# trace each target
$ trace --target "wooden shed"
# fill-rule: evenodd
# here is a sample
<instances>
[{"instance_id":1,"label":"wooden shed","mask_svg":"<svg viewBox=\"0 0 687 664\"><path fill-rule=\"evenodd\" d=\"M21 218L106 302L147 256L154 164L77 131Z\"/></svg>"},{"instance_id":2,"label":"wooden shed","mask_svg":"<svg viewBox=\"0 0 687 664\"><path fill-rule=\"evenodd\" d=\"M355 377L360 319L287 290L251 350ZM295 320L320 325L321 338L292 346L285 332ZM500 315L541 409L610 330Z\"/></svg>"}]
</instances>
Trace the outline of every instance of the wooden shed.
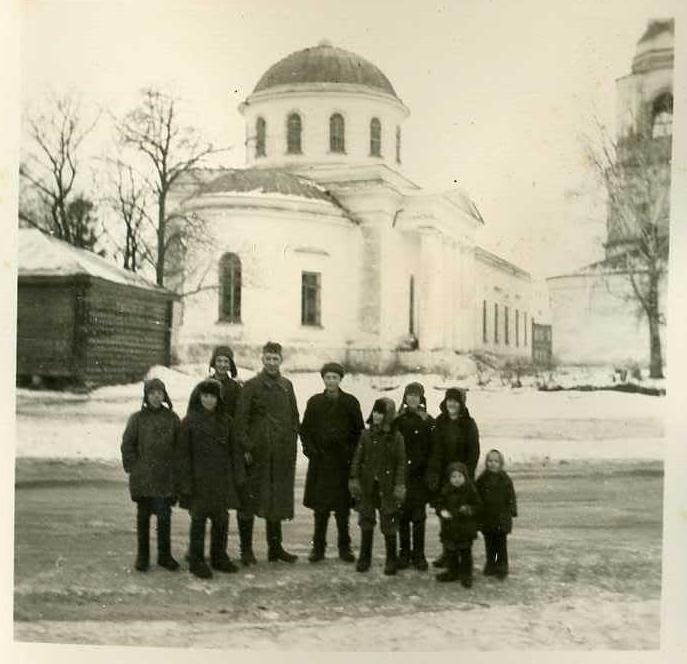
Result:
<instances>
[{"instance_id":1,"label":"wooden shed","mask_svg":"<svg viewBox=\"0 0 687 664\"><path fill-rule=\"evenodd\" d=\"M39 378L88 386L139 381L152 365L169 365L173 314L172 308L176 295L136 274L118 267L97 255L46 235L35 229L20 229L18 253L17 368L18 382Z\"/></svg>"}]
</instances>

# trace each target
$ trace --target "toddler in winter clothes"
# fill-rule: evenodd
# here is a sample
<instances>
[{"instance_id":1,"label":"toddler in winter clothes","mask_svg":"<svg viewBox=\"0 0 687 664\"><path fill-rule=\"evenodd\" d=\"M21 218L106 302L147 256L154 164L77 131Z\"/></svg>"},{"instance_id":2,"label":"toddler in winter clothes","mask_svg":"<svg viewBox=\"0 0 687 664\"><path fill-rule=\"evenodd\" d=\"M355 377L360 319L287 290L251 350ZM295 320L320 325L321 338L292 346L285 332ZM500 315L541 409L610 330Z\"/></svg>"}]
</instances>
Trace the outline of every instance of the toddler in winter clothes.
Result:
<instances>
[{"instance_id":1,"label":"toddler in winter clothes","mask_svg":"<svg viewBox=\"0 0 687 664\"><path fill-rule=\"evenodd\" d=\"M144 572L150 568L150 518L153 513L157 518L158 565L171 571L176 571L180 567L171 554L171 508L175 501L174 460L179 434L179 419L174 412L163 381L153 378L144 382L144 395L141 409L130 416L122 438L121 451L124 470L128 474L131 498L137 505L137 554L134 569Z\"/></svg>"},{"instance_id":2,"label":"toddler in winter clothes","mask_svg":"<svg viewBox=\"0 0 687 664\"><path fill-rule=\"evenodd\" d=\"M484 570L485 576L493 575L503 580L508 573L507 535L512 531L512 518L517 516L517 508L516 497L512 480L504 470L504 457L499 450L493 449L488 452L485 461L485 468L478 478L476 483L483 505L480 522L480 529L483 533L486 553L486 564Z\"/></svg>"},{"instance_id":3,"label":"toddler in winter clothes","mask_svg":"<svg viewBox=\"0 0 687 664\"><path fill-rule=\"evenodd\" d=\"M223 408L221 384L214 379L206 379L197 386L186 416L181 424L178 460L179 493L182 506L187 507L191 515L189 559L191 573L200 578L210 578L212 573L205 559L205 532L207 519L211 521L210 564L217 571L230 573L238 570L227 554L228 536L228 510L239 508L239 488L245 480L244 468L239 448L234 442L231 418Z\"/></svg>"},{"instance_id":4,"label":"toddler in winter clothes","mask_svg":"<svg viewBox=\"0 0 687 664\"><path fill-rule=\"evenodd\" d=\"M381 398L375 402L368 423L370 428L363 431L357 446L351 466L349 489L355 501L355 508L359 513L359 523L361 531L361 546L356 568L360 572L365 572L370 568L374 528L376 523L375 514L379 510L381 531L385 538L386 550L385 574L392 575L397 572L397 556L396 541L399 509L405 498L406 488L406 461L403 438L393 425L395 406L391 399Z\"/></svg>"},{"instance_id":5,"label":"toddler in winter clothes","mask_svg":"<svg viewBox=\"0 0 687 664\"><path fill-rule=\"evenodd\" d=\"M436 576L438 581L443 582L459 580L464 587L472 587L473 569L472 544L477 534L477 517L482 504L476 488L470 478L468 468L460 462L454 462L447 467L448 479L442 488L437 504L437 513L442 521L441 538L445 550L447 569Z\"/></svg>"}]
</instances>

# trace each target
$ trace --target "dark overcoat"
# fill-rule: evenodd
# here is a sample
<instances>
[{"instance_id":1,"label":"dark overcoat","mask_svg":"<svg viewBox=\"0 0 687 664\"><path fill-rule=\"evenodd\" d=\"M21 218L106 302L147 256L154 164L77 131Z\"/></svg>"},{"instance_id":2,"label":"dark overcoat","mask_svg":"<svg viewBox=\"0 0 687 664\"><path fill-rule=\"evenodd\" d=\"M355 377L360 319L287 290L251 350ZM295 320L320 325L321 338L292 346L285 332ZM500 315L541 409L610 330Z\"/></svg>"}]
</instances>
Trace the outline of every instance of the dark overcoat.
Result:
<instances>
[{"instance_id":1,"label":"dark overcoat","mask_svg":"<svg viewBox=\"0 0 687 664\"><path fill-rule=\"evenodd\" d=\"M144 497L171 497L175 495L174 459L178 442L180 423L177 414L165 407L154 409L146 405L139 411L131 415L128 421L122 438L121 452L124 471L129 474L130 493L133 500Z\"/></svg>"},{"instance_id":2,"label":"dark overcoat","mask_svg":"<svg viewBox=\"0 0 687 664\"><path fill-rule=\"evenodd\" d=\"M428 485L431 491L435 492L441 487L446 479L446 470L449 464L456 462L460 462L466 465L471 479L473 479L480 455L479 434L477 424L464 406L457 420L452 420L446 412L442 412L437 419L432 434L432 442L430 458L428 463L427 476Z\"/></svg>"},{"instance_id":3,"label":"dark overcoat","mask_svg":"<svg viewBox=\"0 0 687 664\"><path fill-rule=\"evenodd\" d=\"M316 511L349 511L352 502L348 486L350 467L357 443L364 426L360 405L355 396L339 390L337 397L331 397L325 392L312 396L307 403L300 431L303 453L309 460L306 478L303 505Z\"/></svg>"},{"instance_id":4,"label":"dark overcoat","mask_svg":"<svg viewBox=\"0 0 687 664\"><path fill-rule=\"evenodd\" d=\"M179 495L191 497L188 506L191 513L216 513L238 508L239 502L239 488L245 480L240 450L234 439L232 420L221 411L215 412L203 411L190 413L182 420L177 458Z\"/></svg>"},{"instance_id":5,"label":"dark overcoat","mask_svg":"<svg viewBox=\"0 0 687 664\"><path fill-rule=\"evenodd\" d=\"M241 510L269 520L292 519L294 512L294 490L299 414L293 387L289 380L280 375L273 377L263 371L244 384L240 391L237 405L235 422L237 438L243 452L249 452L252 460L247 469L247 480Z\"/></svg>"},{"instance_id":6,"label":"dark overcoat","mask_svg":"<svg viewBox=\"0 0 687 664\"><path fill-rule=\"evenodd\" d=\"M381 427L372 426L362 432L351 466L351 481L359 486L360 496L355 505L355 509L363 516L373 516L376 507L386 514L392 514L398 510L402 502L395 494L395 489L405 490L406 474L406 461L403 437L395 428L385 429ZM379 483L379 498L375 490L375 481Z\"/></svg>"},{"instance_id":7,"label":"dark overcoat","mask_svg":"<svg viewBox=\"0 0 687 664\"><path fill-rule=\"evenodd\" d=\"M451 519L441 518L441 541L448 549L469 547L477 535L478 520L481 508L481 500L474 484L467 480L461 487L455 487L447 482L442 488L437 504L437 514L444 508L451 514ZM460 508L467 505L467 513L462 512Z\"/></svg>"},{"instance_id":8,"label":"dark overcoat","mask_svg":"<svg viewBox=\"0 0 687 664\"><path fill-rule=\"evenodd\" d=\"M424 412L420 415L405 407L395 420L395 426L403 436L405 452L407 461L406 494L405 505L409 508L424 508L430 498L426 480L426 476L431 450L434 419Z\"/></svg>"},{"instance_id":9,"label":"dark overcoat","mask_svg":"<svg viewBox=\"0 0 687 664\"><path fill-rule=\"evenodd\" d=\"M484 532L500 532L506 534L510 533L512 529L512 518L517 516L517 508L516 497L512 480L505 471L492 472L486 469L477 479L476 485L483 504L480 521L480 529Z\"/></svg>"}]
</instances>

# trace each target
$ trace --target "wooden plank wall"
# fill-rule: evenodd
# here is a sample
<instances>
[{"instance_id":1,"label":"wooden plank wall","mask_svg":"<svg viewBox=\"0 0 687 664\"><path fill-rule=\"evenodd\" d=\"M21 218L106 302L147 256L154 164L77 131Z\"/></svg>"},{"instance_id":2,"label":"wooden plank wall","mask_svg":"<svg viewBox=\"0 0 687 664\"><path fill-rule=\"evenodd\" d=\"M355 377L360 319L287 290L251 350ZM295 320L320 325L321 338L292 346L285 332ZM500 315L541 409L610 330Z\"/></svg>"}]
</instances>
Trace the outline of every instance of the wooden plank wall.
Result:
<instances>
[{"instance_id":1,"label":"wooden plank wall","mask_svg":"<svg viewBox=\"0 0 687 664\"><path fill-rule=\"evenodd\" d=\"M87 383L106 384L129 382L141 379L152 365L165 365L169 364L169 328L171 323L169 313L169 296L145 290L93 279L88 290L84 303L82 319L80 323L80 335L85 345L81 364L82 380Z\"/></svg>"},{"instance_id":2,"label":"wooden plank wall","mask_svg":"<svg viewBox=\"0 0 687 664\"><path fill-rule=\"evenodd\" d=\"M68 377L74 374L74 357L73 352L74 330L74 301L76 286L70 282L52 283L23 283L19 282L18 289L17 329L17 374L24 376L35 375L57 377Z\"/></svg>"}]
</instances>

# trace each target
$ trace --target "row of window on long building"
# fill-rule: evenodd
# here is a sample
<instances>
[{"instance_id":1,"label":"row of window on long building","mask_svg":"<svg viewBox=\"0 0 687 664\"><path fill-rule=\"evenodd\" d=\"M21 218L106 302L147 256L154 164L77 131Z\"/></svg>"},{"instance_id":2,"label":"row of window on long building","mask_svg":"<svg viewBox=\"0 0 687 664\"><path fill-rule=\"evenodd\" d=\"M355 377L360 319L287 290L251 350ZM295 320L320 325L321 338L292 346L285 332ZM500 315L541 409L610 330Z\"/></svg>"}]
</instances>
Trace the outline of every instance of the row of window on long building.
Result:
<instances>
[{"instance_id":1,"label":"row of window on long building","mask_svg":"<svg viewBox=\"0 0 687 664\"><path fill-rule=\"evenodd\" d=\"M302 154L302 134L303 124L300 114L292 113L287 116L286 125L286 154ZM346 153L346 134L344 117L339 113L335 113L330 116L329 123L329 149L331 153ZM369 155L378 157L382 157L382 125L380 119L375 117L370 120L369 129ZM267 132L267 123L263 117L257 117L256 123L255 156L258 158L267 156L266 140ZM401 128L397 125L395 134L396 142L396 162L401 163Z\"/></svg>"},{"instance_id":2,"label":"row of window on long building","mask_svg":"<svg viewBox=\"0 0 687 664\"><path fill-rule=\"evenodd\" d=\"M512 309L508 306L494 303L493 307L492 338L494 344L499 344L503 342L507 346L513 343L516 347L528 345L528 313L517 309ZM482 340L485 344L490 343L489 328L488 322L490 309L486 300L482 301ZM513 325L511 330L511 312L513 315ZM514 340L511 336L511 331L514 332Z\"/></svg>"}]
</instances>

